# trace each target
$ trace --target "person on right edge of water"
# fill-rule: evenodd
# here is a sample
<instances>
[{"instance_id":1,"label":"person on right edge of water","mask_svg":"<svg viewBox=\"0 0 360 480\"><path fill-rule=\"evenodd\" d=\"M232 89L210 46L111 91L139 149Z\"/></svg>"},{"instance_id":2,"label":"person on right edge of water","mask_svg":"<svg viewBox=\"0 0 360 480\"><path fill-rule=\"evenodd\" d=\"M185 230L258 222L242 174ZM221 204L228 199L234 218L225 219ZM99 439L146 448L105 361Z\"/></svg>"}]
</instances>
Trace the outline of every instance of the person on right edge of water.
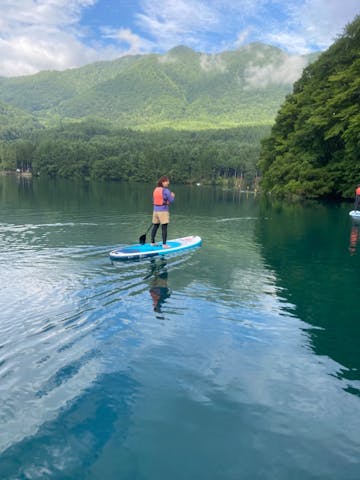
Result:
<instances>
[{"instance_id":1,"label":"person on right edge of water","mask_svg":"<svg viewBox=\"0 0 360 480\"><path fill-rule=\"evenodd\" d=\"M355 197L354 210L357 212L360 201L360 184L358 184L356 189L355 192Z\"/></svg>"},{"instance_id":2,"label":"person on right edge of water","mask_svg":"<svg viewBox=\"0 0 360 480\"><path fill-rule=\"evenodd\" d=\"M157 231L161 224L162 230L162 242L164 248L168 248L167 241L167 229L169 221L170 221L169 206L174 200L175 194L168 189L170 181L167 176L162 176L158 181L156 187L153 192L153 215L152 219L153 227L151 233L151 244L155 246L155 239Z\"/></svg>"}]
</instances>

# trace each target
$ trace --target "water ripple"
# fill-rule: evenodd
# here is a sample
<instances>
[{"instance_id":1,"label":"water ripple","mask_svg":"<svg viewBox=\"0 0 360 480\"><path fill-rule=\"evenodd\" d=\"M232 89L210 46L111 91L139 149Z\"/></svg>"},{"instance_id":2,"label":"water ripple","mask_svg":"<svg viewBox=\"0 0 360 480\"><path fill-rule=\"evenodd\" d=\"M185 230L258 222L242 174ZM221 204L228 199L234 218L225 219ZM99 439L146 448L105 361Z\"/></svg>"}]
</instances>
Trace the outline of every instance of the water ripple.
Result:
<instances>
[{"instance_id":1,"label":"water ripple","mask_svg":"<svg viewBox=\"0 0 360 480\"><path fill-rule=\"evenodd\" d=\"M206 238L200 250L183 255L132 262L111 262L108 255L118 237L123 242L138 236L130 214L118 215L116 209L125 208L118 203L109 217L104 211L72 217L61 210L52 216L36 211L22 226L15 213L14 223L0 224L1 303L0 338L0 450L3 463L0 472L13 472L4 478L54 478L111 477L111 468L121 465L119 478L146 474L144 465L160 465L177 454L177 471L183 472L183 458L199 459L198 469L189 468L189 479L212 458L220 458L224 468L236 459L236 473L240 472L249 452L248 472L254 472L253 460L260 457L270 473L274 456L287 451L295 476L307 466L305 478L312 478L312 461L321 453L323 471L329 473L328 461L333 458L337 473L343 466L356 465L359 429L356 372L348 372L356 380L346 379L340 365L325 355L315 354L308 325L300 319L286 289L280 286L275 272L263 262L252 232L258 216L254 210L228 209L206 216L179 216L182 228L198 232ZM237 445L235 455L228 457L229 445ZM155 468L148 477L161 478ZM15 474L15 463L22 466ZM305 455L307 463L298 456Z\"/></svg>"},{"instance_id":2,"label":"water ripple","mask_svg":"<svg viewBox=\"0 0 360 480\"><path fill-rule=\"evenodd\" d=\"M52 418L62 405L88 387L111 364L113 340L121 331L121 343L126 343L128 338L135 342L140 332L134 331L133 326L145 312L151 311L152 300L149 291L152 281L168 270L175 271L191 259L191 255L174 257L166 261L161 260L126 263L113 263L108 259L109 246L76 245L69 247L50 248L38 247L25 242L21 249L8 245L1 255L7 266L3 275L4 285L0 293L0 298L4 307L1 313L0 334L0 369L2 409L0 419L7 433L0 442L0 451L31 432L46 419ZM3 230L14 233L18 236L18 242L22 243L24 234L37 228L28 225L18 226L7 226ZM25 429L20 427L24 415L28 416ZM35 404L38 413L34 413L33 408ZM119 352L114 354L119 360Z\"/></svg>"}]
</instances>

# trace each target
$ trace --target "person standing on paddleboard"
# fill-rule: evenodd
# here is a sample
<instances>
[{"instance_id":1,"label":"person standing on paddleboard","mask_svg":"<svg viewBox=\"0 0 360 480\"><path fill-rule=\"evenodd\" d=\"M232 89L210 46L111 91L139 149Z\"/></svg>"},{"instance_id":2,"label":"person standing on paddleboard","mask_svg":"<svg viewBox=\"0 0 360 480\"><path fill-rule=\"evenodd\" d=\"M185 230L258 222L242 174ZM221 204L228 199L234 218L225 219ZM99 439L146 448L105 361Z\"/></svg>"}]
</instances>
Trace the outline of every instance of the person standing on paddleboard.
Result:
<instances>
[{"instance_id":1,"label":"person standing on paddleboard","mask_svg":"<svg viewBox=\"0 0 360 480\"><path fill-rule=\"evenodd\" d=\"M155 240L156 234L160 225L161 225L162 229L162 241L164 249L169 247L166 243L167 239L167 230L168 224L170 220L169 209L169 205L174 201L175 195L174 193L170 191L168 187L170 182L168 176L162 176L158 181L156 187L153 192L153 215L152 219L153 227L151 233L151 244L155 246Z\"/></svg>"}]
</instances>

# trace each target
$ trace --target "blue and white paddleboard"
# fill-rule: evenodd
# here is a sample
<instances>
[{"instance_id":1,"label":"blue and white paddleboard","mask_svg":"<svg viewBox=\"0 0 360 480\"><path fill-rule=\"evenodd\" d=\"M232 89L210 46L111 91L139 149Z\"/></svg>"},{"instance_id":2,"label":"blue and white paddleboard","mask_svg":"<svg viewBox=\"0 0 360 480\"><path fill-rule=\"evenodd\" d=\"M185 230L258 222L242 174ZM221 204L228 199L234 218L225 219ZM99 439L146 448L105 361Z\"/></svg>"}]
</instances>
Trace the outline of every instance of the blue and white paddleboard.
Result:
<instances>
[{"instance_id":1,"label":"blue and white paddleboard","mask_svg":"<svg viewBox=\"0 0 360 480\"><path fill-rule=\"evenodd\" d=\"M158 243L154 246L149 243L145 243L144 245L139 244L131 245L113 250L109 253L111 260L125 260L138 259L181 252L201 245L202 239L198 236L189 236L180 238L167 241L168 248L163 248L162 243Z\"/></svg>"},{"instance_id":2,"label":"blue and white paddleboard","mask_svg":"<svg viewBox=\"0 0 360 480\"><path fill-rule=\"evenodd\" d=\"M360 219L360 211L358 210L353 210L349 212L349 215L353 218Z\"/></svg>"}]
</instances>

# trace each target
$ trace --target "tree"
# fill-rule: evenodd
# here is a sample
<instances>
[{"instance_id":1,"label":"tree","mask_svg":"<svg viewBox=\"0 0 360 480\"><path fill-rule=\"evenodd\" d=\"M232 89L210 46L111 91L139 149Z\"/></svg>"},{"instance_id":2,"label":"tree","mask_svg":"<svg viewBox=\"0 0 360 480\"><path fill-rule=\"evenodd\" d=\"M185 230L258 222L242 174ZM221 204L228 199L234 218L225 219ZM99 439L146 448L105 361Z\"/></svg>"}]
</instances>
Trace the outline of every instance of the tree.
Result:
<instances>
[{"instance_id":1,"label":"tree","mask_svg":"<svg viewBox=\"0 0 360 480\"><path fill-rule=\"evenodd\" d=\"M360 171L360 56L360 16L357 16L337 41L312 64L305 68L302 76L294 85L293 93L287 97L285 102L280 109L269 137L262 142L259 166L263 175L261 185L264 190L283 195L290 194L312 197L348 197L353 195L353 185L359 181Z\"/></svg>"}]
</instances>

